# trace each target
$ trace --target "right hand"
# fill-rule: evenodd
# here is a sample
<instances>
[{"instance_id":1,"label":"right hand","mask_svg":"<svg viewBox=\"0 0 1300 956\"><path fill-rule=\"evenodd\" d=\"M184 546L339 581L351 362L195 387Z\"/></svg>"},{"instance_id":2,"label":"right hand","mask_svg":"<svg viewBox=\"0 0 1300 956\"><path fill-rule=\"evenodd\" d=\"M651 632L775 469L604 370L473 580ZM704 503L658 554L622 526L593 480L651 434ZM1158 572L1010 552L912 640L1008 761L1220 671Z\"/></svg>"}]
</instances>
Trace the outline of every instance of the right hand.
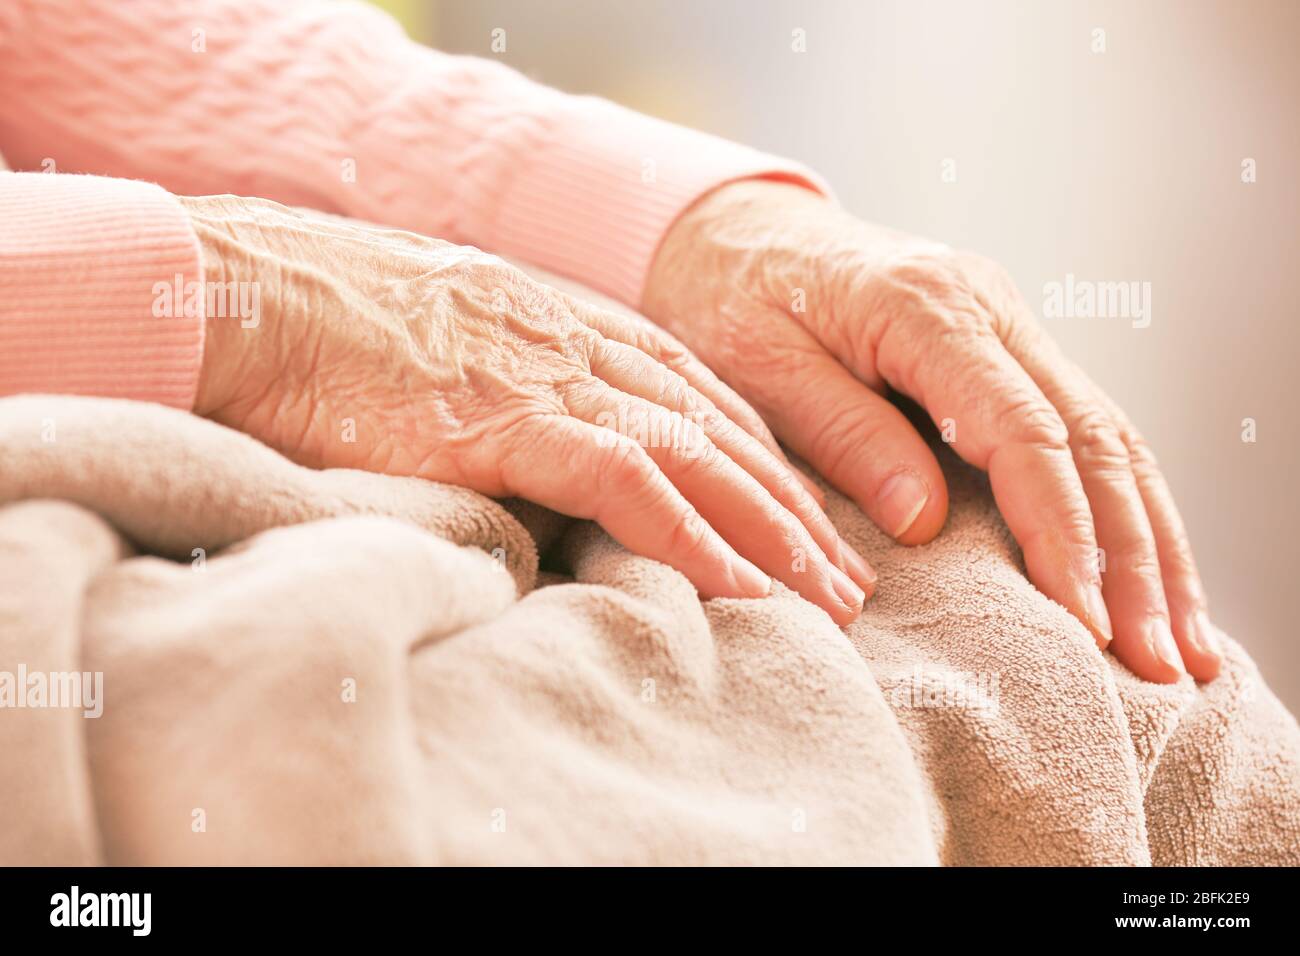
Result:
<instances>
[{"instance_id":1,"label":"right hand","mask_svg":"<svg viewBox=\"0 0 1300 956\"><path fill-rule=\"evenodd\" d=\"M269 201L222 196L182 199L201 241L206 283L256 282L257 319L209 315L196 412L250 434L304 465L363 469L458 484L495 497L520 496L571 516L595 520L627 548L680 569L705 596L761 597L774 576L845 624L856 618L876 576L842 540L755 413L677 342L657 328L568 298L491 255L421 236L302 214Z\"/></svg>"},{"instance_id":2,"label":"right hand","mask_svg":"<svg viewBox=\"0 0 1300 956\"><path fill-rule=\"evenodd\" d=\"M1072 613L1136 675L1150 681L1213 680L1223 656L1182 521L1151 450L1122 411L1053 344L1003 268L987 259L859 220L815 192L786 183L747 179L719 187L678 218L661 244L646 283L643 308L660 326L672 331L765 415L781 438L901 544L925 544L940 531L948 508L945 477L927 441L888 398L891 389L912 399L928 413L958 456L988 473L994 500L1023 553L1029 580Z\"/></svg>"}]
</instances>

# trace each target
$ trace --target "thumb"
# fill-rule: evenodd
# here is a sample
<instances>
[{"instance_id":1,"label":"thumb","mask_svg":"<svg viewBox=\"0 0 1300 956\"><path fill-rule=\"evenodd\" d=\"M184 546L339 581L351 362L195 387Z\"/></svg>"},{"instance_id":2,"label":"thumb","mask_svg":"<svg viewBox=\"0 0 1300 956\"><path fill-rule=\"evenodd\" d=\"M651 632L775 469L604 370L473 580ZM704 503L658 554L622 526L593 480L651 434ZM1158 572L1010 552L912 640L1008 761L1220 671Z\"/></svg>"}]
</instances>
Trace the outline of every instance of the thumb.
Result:
<instances>
[{"instance_id":1,"label":"thumb","mask_svg":"<svg viewBox=\"0 0 1300 956\"><path fill-rule=\"evenodd\" d=\"M755 395L776 435L845 494L852 498L877 526L904 545L927 543L942 529L949 505L946 484L934 454L906 416L894 405L862 384L835 358L817 347L801 351L788 363L789 378L783 379L779 400L767 402Z\"/></svg>"}]
</instances>

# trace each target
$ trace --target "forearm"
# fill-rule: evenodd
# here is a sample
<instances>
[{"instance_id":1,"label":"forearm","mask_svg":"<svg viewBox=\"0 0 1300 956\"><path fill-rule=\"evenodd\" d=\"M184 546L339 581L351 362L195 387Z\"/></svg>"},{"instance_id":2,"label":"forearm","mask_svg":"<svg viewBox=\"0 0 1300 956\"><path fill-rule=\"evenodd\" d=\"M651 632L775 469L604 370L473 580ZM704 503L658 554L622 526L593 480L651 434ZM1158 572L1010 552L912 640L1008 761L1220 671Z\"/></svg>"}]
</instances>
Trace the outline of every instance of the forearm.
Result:
<instances>
[{"instance_id":1,"label":"forearm","mask_svg":"<svg viewBox=\"0 0 1300 956\"><path fill-rule=\"evenodd\" d=\"M496 62L442 54L411 42L391 19L366 5L268 0L138 0L128 5L44 0L9 4L0 16L0 146L15 168L81 170L155 180L177 194L238 193L336 212L485 248L567 274L636 307L655 248L671 223L696 198L725 181L763 174L815 186L815 177L802 167L588 97L573 97L540 86Z\"/></svg>"}]
</instances>

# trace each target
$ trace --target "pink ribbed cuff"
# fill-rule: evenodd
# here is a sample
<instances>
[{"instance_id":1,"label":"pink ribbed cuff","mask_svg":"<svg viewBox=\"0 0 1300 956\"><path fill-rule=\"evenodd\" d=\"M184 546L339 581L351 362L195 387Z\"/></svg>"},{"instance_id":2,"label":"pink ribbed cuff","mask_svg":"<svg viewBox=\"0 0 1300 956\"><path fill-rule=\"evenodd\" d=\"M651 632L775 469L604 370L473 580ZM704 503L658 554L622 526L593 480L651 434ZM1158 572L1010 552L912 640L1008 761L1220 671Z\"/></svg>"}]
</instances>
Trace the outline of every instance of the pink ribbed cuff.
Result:
<instances>
[{"instance_id":1,"label":"pink ribbed cuff","mask_svg":"<svg viewBox=\"0 0 1300 956\"><path fill-rule=\"evenodd\" d=\"M24 392L69 393L148 400L188 410L193 404L202 357L203 311L185 315L185 288L203 279L198 241L181 206L168 192L150 183L78 175L0 172L0 395Z\"/></svg>"},{"instance_id":2,"label":"pink ribbed cuff","mask_svg":"<svg viewBox=\"0 0 1300 956\"><path fill-rule=\"evenodd\" d=\"M828 186L808 168L713 136L638 114L603 100L587 97L570 99L570 106L551 119L544 139L516 172L499 201L486 246L563 274L580 277L586 284L638 308L644 283L661 240L679 215L704 194L730 181L758 177L790 181L829 195Z\"/></svg>"}]
</instances>

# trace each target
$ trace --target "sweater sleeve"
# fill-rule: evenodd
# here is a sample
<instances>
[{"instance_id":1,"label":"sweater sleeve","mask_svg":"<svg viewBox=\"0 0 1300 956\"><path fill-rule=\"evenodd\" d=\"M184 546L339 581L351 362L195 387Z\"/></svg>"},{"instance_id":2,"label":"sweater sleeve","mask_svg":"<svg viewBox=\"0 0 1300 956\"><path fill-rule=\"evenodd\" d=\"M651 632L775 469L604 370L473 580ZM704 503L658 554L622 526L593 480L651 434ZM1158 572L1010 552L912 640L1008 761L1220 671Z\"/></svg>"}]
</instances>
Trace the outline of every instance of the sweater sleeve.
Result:
<instances>
[{"instance_id":1,"label":"sweater sleeve","mask_svg":"<svg viewBox=\"0 0 1300 956\"><path fill-rule=\"evenodd\" d=\"M14 168L48 168L154 180L177 194L239 193L319 208L521 257L637 306L657 244L680 212L703 193L729 180L763 175L822 189L814 175L797 164L623 109L609 102L550 90L491 60L442 54L412 42L388 16L366 4L276 0L134 0L7 0L0 4L0 145Z\"/></svg>"},{"instance_id":2,"label":"sweater sleeve","mask_svg":"<svg viewBox=\"0 0 1300 956\"><path fill-rule=\"evenodd\" d=\"M0 172L0 395L27 392L76 393L153 401L189 410L194 400L203 338L202 296L188 295L201 279L199 246L187 216L174 197L154 184L90 176Z\"/></svg>"}]
</instances>

